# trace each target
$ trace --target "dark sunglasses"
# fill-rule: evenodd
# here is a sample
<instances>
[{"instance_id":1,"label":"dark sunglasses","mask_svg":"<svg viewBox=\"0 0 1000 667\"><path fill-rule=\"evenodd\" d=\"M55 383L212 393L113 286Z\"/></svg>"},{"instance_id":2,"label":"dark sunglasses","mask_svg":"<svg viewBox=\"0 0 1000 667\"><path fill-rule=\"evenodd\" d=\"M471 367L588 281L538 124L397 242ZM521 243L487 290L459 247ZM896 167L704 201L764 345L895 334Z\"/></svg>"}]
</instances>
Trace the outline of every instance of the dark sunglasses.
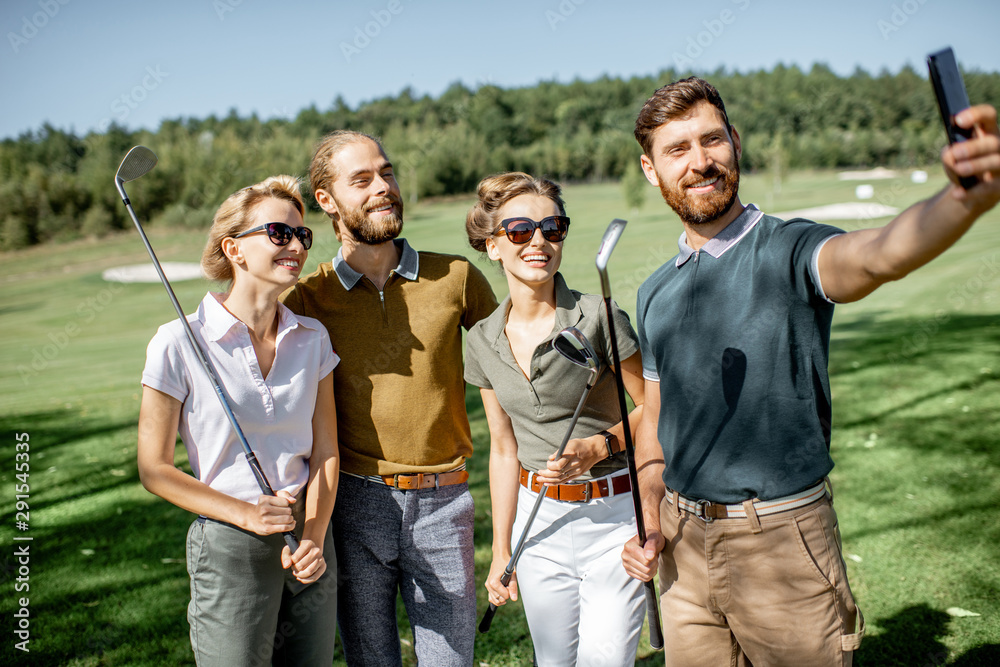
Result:
<instances>
[{"instance_id":1,"label":"dark sunglasses","mask_svg":"<svg viewBox=\"0 0 1000 667\"><path fill-rule=\"evenodd\" d=\"M266 232L271 242L278 246L284 246L291 242L293 235L298 238L301 243L307 251L311 248L313 237L311 229L303 226L299 227L292 227L286 223L278 222L270 222L237 234L232 238L238 238L262 231Z\"/></svg>"},{"instance_id":2,"label":"dark sunglasses","mask_svg":"<svg viewBox=\"0 0 1000 667\"><path fill-rule=\"evenodd\" d=\"M513 244L524 244L530 241L536 229L541 229L543 238L551 242L561 242L566 238L570 221L570 217L559 215L546 217L539 221L524 217L503 219L500 224L502 231Z\"/></svg>"}]
</instances>

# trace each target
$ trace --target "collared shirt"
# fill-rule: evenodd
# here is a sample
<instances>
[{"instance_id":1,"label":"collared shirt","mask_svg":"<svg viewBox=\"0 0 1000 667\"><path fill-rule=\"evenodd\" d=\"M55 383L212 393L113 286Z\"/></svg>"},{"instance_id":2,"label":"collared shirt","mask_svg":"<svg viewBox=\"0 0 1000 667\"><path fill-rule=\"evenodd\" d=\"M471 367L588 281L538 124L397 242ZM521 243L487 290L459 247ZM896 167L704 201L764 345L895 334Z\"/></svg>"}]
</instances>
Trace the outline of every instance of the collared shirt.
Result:
<instances>
[{"instance_id":1,"label":"collared shirt","mask_svg":"<svg viewBox=\"0 0 1000 667\"><path fill-rule=\"evenodd\" d=\"M294 312L317 318L325 325L342 360L334 377L342 471L360 476L423 472L444 472L459 467L472 452L472 440L465 407L465 384L462 379L462 328L468 329L496 308L496 300L485 276L463 256L414 251L404 239L395 240L401 259L381 288L348 265L340 251L334 261L322 263L313 274L302 278L281 300Z\"/></svg>"},{"instance_id":2,"label":"collared shirt","mask_svg":"<svg viewBox=\"0 0 1000 667\"><path fill-rule=\"evenodd\" d=\"M709 254L717 259L737 243L759 222L763 215L754 204L748 204L740 215L714 237L706 242L700 250ZM697 252L687 244L687 235L684 231L678 240L679 253L676 259L676 267L681 267Z\"/></svg>"},{"instance_id":3,"label":"collared shirt","mask_svg":"<svg viewBox=\"0 0 1000 667\"><path fill-rule=\"evenodd\" d=\"M639 289L636 316L645 378L659 383L661 406L657 431L666 462L664 483L687 497L729 504L752 498L768 500L795 493L823 478L832 467L829 449L831 406L827 364L833 305L826 297L818 278L817 259L821 245L843 230L805 220L779 220L749 206L727 228L697 251L691 250L682 236L679 256L658 268Z\"/></svg>"},{"instance_id":4,"label":"collared shirt","mask_svg":"<svg viewBox=\"0 0 1000 667\"><path fill-rule=\"evenodd\" d=\"M214 367L237 420L273 489L298 494L308 481L308 460L312 451L312 422L319 380L331 373L340 359L332 348L326 331L316 319L297 316L279 303L275 359L266 377L261 372L246 325L222 306L223 294L208 293L188 320L197 341ZM221 405L211 381L192 348L179 319L161 326L148 346L142 384L167 394L182 403L179 430L195 477L218 491L248 502L255 502L261 493L233 429Z\"/></svg>"},{"instance_id":5,"label":"collared shirt","mask_svg":"<svg viewBox=\"0 0 1000 667\"><path fill-rule=\"evenodd\" d=\"M524 468L535 471L545 468L549 456L555 452L565 436L571 418L592 372L573 363L552 348L552 341L564 327L573 326L579 329L593 346L600 362L600 375L589 396L571 438L591 437L621 421L615 379L610 369L613 357L606 319L606 308L601 296L584 294L568 288L560 273L555 276L556 312L553 330L533 351L528 377L515 360L504 330L511 303L509 295L492 315L475 326L467 335L465 380L476 386L494 390L500 404L511 419L518 446L517 457ZM613 304L615 327L620 359L627 359L638 351L638 343L627 314ZM620 469L626 465L624 452L599 462L580 479L599 477Z\"/></svg>"},{"instance_id":6,"label":"collared shirt","mask_svg":"<svg viewBox=\"0 0 1000 667\"><path fill-rule=\"evenodd\" d=\"M678 240L678 253L675 263L678 269L699 252L705 252L717 259L734 246L757 225L764 215L752 202L746 206L741 214L714 237L709 239L697 252L688 245L686 232L682 232ZM823 290L818 267L818 261L819 253L825 243L842 232L837 232L823 239L815 248L809 266L811 277L823 299L833 303L828 298Z\"/></svg>"},{"instance_id":7,"label":"collared shirt","mask_svg":"<svg viewBox=\"0 0 1000 667\"><path fill-rule=\"evenodd\" d=\"M419 255L408 243L405 239L396 239L392 242L400 251L400 261L396 268L389 275L395 274L411 281L416 280L419 272ZM332 262L333 269L345 290L352 290L365 275L356 271L347 263L343 256L343 248L341 247Z\"/></svg>"}]
</instances>

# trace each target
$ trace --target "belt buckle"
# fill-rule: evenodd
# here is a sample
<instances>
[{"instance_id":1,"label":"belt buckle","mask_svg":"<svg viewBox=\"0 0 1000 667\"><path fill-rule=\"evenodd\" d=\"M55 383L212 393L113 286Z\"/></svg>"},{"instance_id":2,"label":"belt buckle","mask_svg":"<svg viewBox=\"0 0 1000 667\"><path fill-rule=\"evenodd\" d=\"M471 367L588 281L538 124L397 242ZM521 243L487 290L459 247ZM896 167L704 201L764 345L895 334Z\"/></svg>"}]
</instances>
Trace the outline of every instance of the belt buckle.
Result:
<instances>
[{"instance_id":1,"label":"belt buckle","mask_svg":"<svg viewBox=\"0 0 1000 667\"><path fill-rule=\"evenodd\" d=\"M592 488L593 482L587 481L589 482L585 482L584 502L590 502L593 497L593 490Z\"/></svg>"},{"instance_id":2,"label":"belt buckle","mask_svg":"<svg viewBox=\"0 0 1000 667\"><path fill-rule=\"evenodd\" d=\"M393 475L393 488L399 490L400 488L399 482L401 477L408 478L415 478L415 485L409 485L402 488L404 490L422 489L423 473L398 473Z\"/></svg>"},{"instance_id":3,"label":"belt buckle","mask_svg":"<svg viewBox=\"0 0 1000 667\"><path fill-rule=\"evenodd\" d=\"M713 502L702 499L695 502L695 510L694 512L695 516L701 519L706 523L710 523L714 521L714 517L707 516L706 509L713 504Z\"/></svg>"}]
</instances>

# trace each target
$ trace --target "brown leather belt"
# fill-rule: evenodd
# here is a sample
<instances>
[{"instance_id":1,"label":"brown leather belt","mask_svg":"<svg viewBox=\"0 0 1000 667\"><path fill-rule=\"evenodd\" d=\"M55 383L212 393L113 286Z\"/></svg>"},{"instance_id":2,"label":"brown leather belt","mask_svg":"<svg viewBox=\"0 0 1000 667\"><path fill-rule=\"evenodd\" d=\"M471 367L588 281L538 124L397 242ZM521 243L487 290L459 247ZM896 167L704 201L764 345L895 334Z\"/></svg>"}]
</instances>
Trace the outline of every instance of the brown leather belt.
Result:
<instances>
[{"instance_id":1,"label":"brown leather belt","mask_svg":"<svg viewBox=\"0 0 1000 667\"><path fill-rule=\"evenodd\" d=\"M629 475L621 475L612 477L604 477L586 482L546 486L545 496L565 502L587 502L595 498L603 498L613 494L616 495L631 492L631 487ZM528 479L531 477L531 491L538 493L543 484L527 470L521 467L520 476L520 484L528 489Z\"/></svg>"},{"instance_id":2,"label":"brown leather belt","mask_svg":"<svg viewBox=\"0 0 1000 667\"><path fill-rule=\"evenodd\" d=\"M380 476L384 483L394 488L405 490L415 490L433 488L464 483L468 480L469 474L467 470L439 473L420 473Z\"/></svg>"}]
</instances>

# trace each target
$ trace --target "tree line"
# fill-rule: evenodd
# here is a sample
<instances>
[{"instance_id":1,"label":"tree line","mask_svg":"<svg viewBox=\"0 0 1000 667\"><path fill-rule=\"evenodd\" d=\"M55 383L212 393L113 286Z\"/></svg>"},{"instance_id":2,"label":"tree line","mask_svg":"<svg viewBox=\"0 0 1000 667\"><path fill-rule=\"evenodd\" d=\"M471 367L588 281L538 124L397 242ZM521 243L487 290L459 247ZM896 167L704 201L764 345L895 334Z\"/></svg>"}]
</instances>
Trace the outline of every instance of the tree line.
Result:
<instances>
[{"instance_id":1,"label":"tree line","mask_svg":"<svg viewBox=\"0 0 1000 667\"><path fill-rule=\"evenodd\" d=\"M204 227L225 195L274 173L305 174L316 141L334 129L355 129L379 136L389 152L407 200L471 192L484 175L515 168L568 183L619 180L634 169L640 151L631 133L640 106L657 87L687 75L667 69L654 76L560 82L544 81L529 87L507 89L487 84L474 90L458 82L436 97L415 95L412 88L350 108L339 95L327 109L304 108L291 120L239 116L234 109L226 117L182 118L164 120L156 131L132 131L119 125L81 136L48 125L0 143L0 249L10 250L46 242L106 234L130 225L113 185L113 174L129 147L140 143L153 149L161 161L156 169L129 186L131 196L143 202L143 215L154 225ZM768 71L702 73L723 94L730 119L743 138L743 170L923 166L935 162L945 139L928 79L909 67L873 75L859 68L849 76L839 76L819 63L808 70L780 65ZM965 72L970 100L1000 106L1000 73Z\"/></svg>"}]
</instances>

